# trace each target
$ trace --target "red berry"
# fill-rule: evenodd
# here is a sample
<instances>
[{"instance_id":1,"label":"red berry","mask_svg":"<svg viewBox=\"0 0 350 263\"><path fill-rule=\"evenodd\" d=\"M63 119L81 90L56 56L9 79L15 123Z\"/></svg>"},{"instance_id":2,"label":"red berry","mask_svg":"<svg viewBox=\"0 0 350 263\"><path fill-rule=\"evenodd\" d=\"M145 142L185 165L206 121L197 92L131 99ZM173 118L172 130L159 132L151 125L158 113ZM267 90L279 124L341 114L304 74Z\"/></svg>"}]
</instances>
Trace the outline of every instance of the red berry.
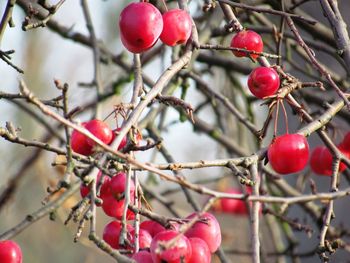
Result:
<instances>
[{"instance_id":1,"label":"red berry","mask_svg":"<svg viewBox=\"0 0 350 263\"><path fill-rule=\"evenodd\" d=\"M151 235L153 237L160 232L167 230L165 228L165 227L158 223L158 222L150 220L144 220L140 225L140 229L143 229L149 232Z\"/></svg>"},{"instance_id":2,"label":"red berry","mask_svg":"<svg viewBox=\"0 0 350 263\"><path fill-rule=\"evenodd\" d=\"M189 241L191 245L192 249L192 255L188 263L210 263L211 261L211 254L209 249L207 245L202 239L198 238L189 238Z\"/></svg>"},{"instance_id":3,"label":"red berry","mask_svg":"<svg viewBox=\"0 0 350 263\"><path fill-rule=\"evenodd\" d=\"M119 243L119 238L122 227L122 226L121 222L117 221L112 221L105 226L103 233L103 240L107 243L113 248L115 249L119 249L120 248ZM127 227L127 233L130 233L132 230L133 232L133 227L131 225L127 224L126 229Z\"/></svg>"},{"instance_id":4,"label":"red berry","mask_svg":"<svg viewBox=\"0 0 350 263\"><path fill-rule=\"evenodd\" d=\"M107 124L100 120L95 119L86 123L86 124L85 128L90 131L93 135L102 141L103 143L108 144L112 141L113 135L113 134L111 130ZM87 138L87 143L93 147L94 145L95 147L95 142L89 138Z\"/></svg>"},{"instance_id":5,"label":"red berry","mask_svg":"<svg viewBox=\"0 0 350 263\"><path fill-rule=\"evenodd\" d=\"M201 239L206 242L208 246L211 253L213 253L217 250L221 243L221 232L219 223L213 215L209 213L204 213L199 219L203 221L198 221L184 234L189 238L191 238L196 237ZM191 219L197 215L196 213L193 213L187 217L187 219Z\"/></svg>"},{"instance_id":6,"label":"red berry","mask_svg":"<svg viewBox=\"0 0 350 263\"><path fill-rule=\"evenodd\" d=\"M231 42L231 47L245 49L250 51L261 52L263 51L263 42L261 36L255 32L250 30L243 30L235 35L232 39ZM247 56L247 53L243 52L235 51L233 51L233 54L237 57L243 57ZM251 56L255 60L259 55L255 54L250 54L250 58Z\"/></svg>"},{"instance_id":7,"label":"red berry","mask_svg":"<svg viewBox=\"0 0 350 263\"><path fill-rule=\"evenodd\" d=\"M249 89L253 95L261 99L268 96L275 94L278 89L280 85L280 80L278 75L274 69L267 67L258 67L253 70L250 74L248 78L248 85Z\"/></svg>"},{"instance_id":8,"label":"red berry","mask_svg":"<svg viewBox=\"0 0 350 263\"><path fill-rule=\"evenodd\" d=\"M150 248L152 240L152 237L148 231L141 229L139 231L139 248L141 249ZM133 229L130 233L132 237L131 241L129 242L132 244L134 244L134 231Z\"/></svg>"},{"instance_id":9,"label":"red berry","mask_svg":"<svg viewBox=\"0 0 350 263\"><path fill-rule=\"evenodd\" d=\"M100 197L104 196L111 195L110 186L110 184L111 178L107 176L104 176L103 182L100 189L100 195L99 195Z\"/></svg>"},{"instance_id":10,"label":"red berry","mask_svg":"<svg viewBox=\"0 0 350 263\"><path fill-rule=\"evenodd\" d=\"M223 199L220 199L221 207L222 211L226 213L230 213L238 215L245 215L249 214L246 203L244 201L236 199L225 198L221 198ZM225 191L225 193L236 194L242 194L242 192L240 190L236 189L229 189Z\"/></svg>"},{"instance_id":11,"label":"red berry","mask_svg":"<svg viewBox=\"0 0 350 263\"><path fill-rule=\"evenodd\" d=\"M182 234L180 237L172 247L166 250L162 251L157 251L160 247L158 242L163 242L170 241L178 235L178 232L171 230L167 230L157 234L153 239L151 245L150 249L152 258L154 263L160 263L164 261L168 263L173 263L188 262L191 256L192 252L191 246L187 237Z\"/></svg>"},{"instance_id":12,"label":"red berry","mask_svg":"<svg viewBox=\"0 0 350 263\"><path fill-rule=\"evenodd\" d=\"M92 146L89 145L87 141L87 137L81 133L76 130L73 130L71 137L71 146L73 151L80 154L87 156L92 154L93 152ZM86 127L87 121L81 124L85 129Z\"/></svg>"},{"instance_id":13,"label":"red berry","mask_svg":"<svg viewBox=\"0 0 350 263\"><path fill-rule=\"evenodd\" d=\"M332 174L332 168L331 170L332 164L332 156L330 152L327 147L323 146L319 146L314 149L311 155L310 161L310 165L313 172L320 175L328 175L328 176Z\"/></svg>"},{"instance_id":14,"label":"red berry","mask_svg":"<svg viewBox=\"0 0 350 263\"><path fill-rule=\"evenodd\" d=\"M174 46L180 44L186 43L189 38L191 34L192 26L192 20L190 16L186 11L179 9L174 9L164 13L162 17L163 17L163 24L164 22L163 30L160 36L161 41L165 44L170 46Z\"/></svg>"},{"instance_id":15,"label":"red berry","mask_svg":"<svg viewBox=\"0 0 350 263\"><path fill-rule=\"evenodd\" d=\"M132 259L136 261L138 263L153 263L152 257L150 252L146 251L140 251L136 253L132 256Z\"/></svg>"},{"instance_id":16,"label":"red berry","mask_svg":"<svg viewBox=\"0 0 350 263\"><path fill-rule=\"evenodd\" d=\"M22 263L22 252L20 246L15 242L11 240L2 240L4 241L0 241L0 262L3 263Z\"/></svg>"},{"instance_id":17,"label":"red berry","mask_svg":"<svg viewBox=\"0 0 350 263\"><path fill-rule=\"evenodd\" d=\"M342 144L342 145L346 151L350 151L350 132L348 132L344 138L341 144Z\"/></svg>"},{"instance_id":18,"label":"red berry","mask_svg":"<svg viewBox=\"0 0 350 263\"><path fill-rule=\"evenodd\" d=\"M138 3L132 3L125 7L120 14L119 25L122 44L131 52L136 53L140 53L145 51L152 47L155 44L161 33L163 28L163 23L162 16L158 9L151 4L144 2L140 2Z\"/></svg>"},{"instance_id":19,"label":"red berry","mask_svg":"<svg viewBox=\"0 0 350 263\"><path fill-rule=\"evenodd\" d=\"M105 226L103 233L103 240L107 243L113 248L117 249L122 248L119 244L119 240L120 234L122 227L122 223L119 221L113 221L111 222ZM152 242L152 238L150 234L146 231L144 230L140 230L139 233L139 248L142 249L150 248L151 242ZM134 229L131 225L127 224L127 234L128 244L131 244L124 247L123 248L125 249L132 250L132 247L135 241L134 240Z\"/></svg>"},{"instance_id":20,"label":"red berry","mask_svg":"<svg viewBox=\"0 0 350 263\"><path fill-rule=\"evenodd\" d=\"M346 146L345 147L343 143L342 143L337 146L338 148L341 152L346 158L350 159L350 149L347 149ZM346 165L345 163L341 162L339 168L339 172L341 172L345 170L347 166Z\"/></svg>"},{"instance_id":21,"label":"red berry","mask_svg":"<svg viewBox=\"0 0 350 263\"><path fill-rule=\"evenodd\" d=\"M117 198L122 194L125 192L126 183L127 177L125 173L123 172L119 172L111 179L110 186L110 190L113 196ZM133 181L131 178L130 183L130 193L132 196L135 190L135 186Z\"/></svg>"},{"instance_id":22,"label":"red berry","mask_svg":"<svg viewBox=\"0 0 350 263\"><path fill-rule=\"evenodd\" d=\"M332 174L332 170L333 158L332 154L328 148L324 146L319 146L314 149L311 155L310 162L310 166L313 172L320 175L331 176ZM350 154L350 152L345 150L342 144L341 143L338 147L338 148L343 154L349 158ZM342 161L339 166L339 172L345 171L346 167L346 166Z\"/></svg>"},{"instance_id":23,"label":"red berry","mask_svg":"<svg viewBox=\"0 0 350 263\"><path fill-rule=\"evenodd\" d=\"M268 159L272 167L277 173L284 174L295 173L300 171L304 169L308 161L309 152L309 148L308 143L306 139L303 135L297 134L286 134L275 138L275 139L271 144L268 149Z\"/></svg>"},{"instance_id":24,"label":"red berry","mask_svg":"<svg viewBox=\"0 0 350 263\"><path fill-rule=\"evenodd\" d=\"M101 195L101 198L103 202L102 204L102 208L105 214L111 217L113 217L117 219L121 219L122 217L125 204L125 200L123 199L119 200L115 199L113 195L109 194L105 195ZM127 219L131 219L134 215L134 213L130 211L127 215ZM130 197L132 203L134 202L134 198L132 194Z\"/></svg>"},{"instance_id":25,"label":"red berry","mask_svg":"<svg viewBox=\"0 0 350 263\"><path fill-rule=\"evenodd\" d=\"M100 195L106 194L109 190L108 189L110 181L110 179L108 176L104 176L103 178L103 182L101 182L102 173L100 170L99 172L96 179L97 179L96 184L96 188L98 188L99 184L102 183L100 190ZM82 198L85 198L90 192L90 185L87 186L82 183L80 189L80 193Z\"/></svg>"},{"instance_id":26,"label":"red berry","mask_svg":"<svg viewBox=\"0 0 350 263\"><path fill-rule=\"evenodd\" d=\"M127 138L128 137L124 136L117 149L120 150L126 146L127 142ZM112 141L113 142L117 135L118 135L120 130L122 129L120 128L116 128L118 129L113 130L113 134Z\"/></svg>"}]
</instances>

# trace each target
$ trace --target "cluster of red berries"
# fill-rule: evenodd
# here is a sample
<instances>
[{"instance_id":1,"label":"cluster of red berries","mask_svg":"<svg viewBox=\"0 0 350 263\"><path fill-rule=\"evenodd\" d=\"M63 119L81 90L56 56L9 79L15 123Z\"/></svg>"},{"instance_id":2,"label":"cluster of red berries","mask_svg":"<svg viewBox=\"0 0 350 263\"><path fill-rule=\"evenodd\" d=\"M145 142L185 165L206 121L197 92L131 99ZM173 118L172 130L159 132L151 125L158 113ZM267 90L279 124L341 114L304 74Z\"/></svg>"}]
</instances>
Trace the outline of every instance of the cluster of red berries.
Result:
<instances>
[{"instance_id":1,"label":"cluster of red berries","mask_svg":"<svg viewBox=\"0 0 350 263\"><path fill-rule=\"evenodd\" d=\"M3 240L1 241L0 242L0 262L3 263L22 263L22 252L20 246L15 242L11 240Z\"/></svg>"},{"instance_id":2,"label":"cluster of red berries","mask_svg":"<svg viewBox=\"0 0 350 263\"><path fill-rule=\"evenodd\" d=\"M332 154L329 149L325 146L317 146L313 151L311 155L310 162L310 166L313 172L319 175L329 176L332 175L332 170L333 158ZM348 158L350 158L350 131L344 138L342 142L337 146L341 153L347 157ZM343 172L346 168L346 166L344 163L340 163L339 168L339 172Z\"/></svg>"},{"instance_id":3,"label":"cluster of red berries","mask_svg":"<svg viewBox=\"0 0 350 263\"><path fill-rule=\"evenodd\" d=\"M121 39L124 46L132 53L142 53L153 47L159 38L160 38L163 43L167 45L172 46L185 43L190 37L192 28L192 20L189 14L185 10L177 9L169 10L162 15L156 7L149 3L143 2L131 3L123 9L120 15L119 24Z\"/></svg>"},{"instance_id":4,"label":"cluster of red berries","mask_svg":"<svg viewBox=\"0 0 350 263\"><path fill-rule=\"evenodd\" d=\"M306 139L303 135L297 134L285 134L274 139L268 149L268 160L274 170L279 173L282 174L296 173L304 169L308 162L309 152L309 147ZM274 95L280 86L280 79L277 73L273 68L265 67L258 67L252 71L248 78L248 87L252 94L261 99ZM258 53L263 52L263 41L259 34L250 30L243 30L236 34L231 41L231 47L236 48L244 49ZM233 51L233 54L238 57L250 56L252 59L256 59L260 54L250 54L246 52L237 51Z\"/></svg>"},{"instance_id":5,"label":"cluster of red berries","mask_svg":"<svg viewBox=\"0 0 350 263\"><path fill-rule=\"evenodd\" d=\"M175 244L168 249L162 250L159 249L159 242L163 242L168 241L179 235L179 225L172 225L174 229L166 229L161 225L154 221L148 220L141 223L139 234L139 245L140 251L132 255L133 259L138 262L188 262L201 262L205 263L210 262L211 254L216 251L221 242L221 233L219 224L214 216L206 212L188 231L177 240ZM121 221L125 205L125 200L124 196L127 177L124 172L119 172L111 178L99 172L96 179L96 191L98 191L97 197L103 201L101 205L98 201L96 206L101 206L105 214L116 219L105 226L103 234L103 238L113 249L127 249L133 251L134 234L134 230L131 225L127 224L127 245L123 246L119 245L119 238L122 226ZM104 123L98 120L92 120L83 124L83 126L104 143L109 144L113 141L115 136L113 131ZM94 151L94 142L78 131L74 130L72 134L72 149L76 152L86 155L91 155ZM81 184L80 191L82 198L89 196L91 185ZM131 179L129 190L130 202L134 203L134 197L135 185ZM127 220L133 220L135 215L131 210L127 210ZM118 148L122 148L127 144L125 139ZM189 215L186 219L191 220L196 214Z\"/></svg>"},{"instance_id":6,"label":"cluster of red berries","mask_svg":"<svg viewBox=\"0 0 350 263\"><path fill-rule=\"evenodd\" d=\"M124 196L127 177L124 172L120 172L115 175L111 178L99 172L97 176L96 185L96 190L101 189L97 197L102 200L102 205L97 202L97 206L102 206L104 213L108 216L113 217L117 219L121 219L122 217L125 204L125 200ZM90 189L91 185L85 186L87 185L81 184L80 191L82 198L86 197L90 193ZM129 188L130 198L130 202L133 203L134 201L134 197L135 185L131 179ZM134 214L131 210L127 210L127 219L134 219Z\"/></svg>"},{"instance_id":7,"label":"cluster of red berries","mask_svg":"<svg viewBox=\"0 0 350 263\"><path fill-rule=\"evenodd\" d=\"M172 229L167 229L156 221L148 220L144 221L140 224L139 237L139 245L140 251L132 254L132 259L139 263L158 263L162 262L175 263L185 262L190 263L209 263L211 258L211 254L217 250L221 243L221 232L219 223L213 215L209 213L204 213L196 222L192 227L183 234L178 233L180 226L177 224L170 225ZM127 240L128 245L122 246L118 243L122 226L121 221L112 221L104 227L103 238L112 248L119 249L127 249L133 251L134 238L135 232L132 226L127 224ZM175 243L168 248L162 249L160 245L165 243L174 239L175 238ZM190 220L198 215L192 212L185 220Z\"/></svg>"},{"instance_id":8,"label":"cluster of red berries","mask_svg":"<svg viewBox=\"0 0 350 263\"><path fill-rule=\"evenodd\" d=\"M269 67L258 67L252 71L248 78L248 87L252 94L257 97L261 99L275 94L278 89L280 85L280 80L278 75L274 69ZM255 32L250 30L244 30L237 33L232 39L231 43L231 47L235 48L244 49L248 51L253 51L260 54L263 50L263 42L261 36ZM260 55L257 54L239 51L233 51L233 54L237 57L244 57L248 56L253 59L255 59Z\"/></svg>"}]
</instances>

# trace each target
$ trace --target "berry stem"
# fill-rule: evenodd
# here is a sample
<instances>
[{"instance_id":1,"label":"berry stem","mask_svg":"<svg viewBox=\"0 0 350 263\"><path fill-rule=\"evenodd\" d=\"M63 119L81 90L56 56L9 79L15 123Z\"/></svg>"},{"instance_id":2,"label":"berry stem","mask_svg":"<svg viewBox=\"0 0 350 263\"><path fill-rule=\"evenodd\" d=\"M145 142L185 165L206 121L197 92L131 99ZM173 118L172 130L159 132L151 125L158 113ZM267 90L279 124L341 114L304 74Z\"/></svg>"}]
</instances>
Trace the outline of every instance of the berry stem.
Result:
<instances>
[{"instance_id":1,"label":"berry stem","mask_svg":"<svg viewBox=\"0 0 350 263\"><path fill-rule=\"evenodd\" d=\"M281 103L284 115L286 128L286 133L289 134L289 131L288 118L284 103L283 104L283 100L281 100Z\"/></svg>"},{"instance_id":2,"label":"berry stem","mask_svg":"<svg viewBox=\"0 0 350 263\"><path fill-rule=\"evenodd\" d=\"M280 101L278 100L277 99L276 111L274 123L274 137L276 137L277 131L277 127L279 112L279 105Z\"/></svg>"}]
</instances>

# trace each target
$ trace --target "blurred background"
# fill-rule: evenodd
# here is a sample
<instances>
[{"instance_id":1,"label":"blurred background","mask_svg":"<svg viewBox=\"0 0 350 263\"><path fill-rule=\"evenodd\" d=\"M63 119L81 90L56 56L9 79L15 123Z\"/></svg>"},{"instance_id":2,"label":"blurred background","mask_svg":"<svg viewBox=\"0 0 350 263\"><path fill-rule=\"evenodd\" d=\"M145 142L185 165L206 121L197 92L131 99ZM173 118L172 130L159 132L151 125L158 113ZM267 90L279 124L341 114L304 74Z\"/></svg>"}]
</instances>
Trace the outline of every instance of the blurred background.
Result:
<instances>
[{"instance_id":1,"label":"blurred background","mask_svg":"<svg viewBox=\"0 0 350 263\"><path fill-rule=\"evenodd\" d=\"M1 50L15 49L12 62L24 70L25 74L20 74L0 60L0 91L11 93L18 93L18 81L23 78L29 87L39 98L48 99L60 95L52 80L56 79L69 84L69 105L70 109L95 99L95 88L81 87L78 83L90 83L93 79L93 55L92 50L66 39L44 27L25 32L20 29L25 16L20 6L15 6L13 16L16 27L7 29L1 45ZM57 210L55 222L46 217L33 224L14 238L22 248L24 256L24 263L99 262L114 262L111 258L98 249L89 241L85 231L77 244L72 242L78 226L72 222L67 226L62 225L71 209L80 199L81 195L77 194L63 204L62 208ZM64 170L50 166L57 156L42 152L25 171L19 183L17 192L0 212L0 234L12 227L28 215L42 206L42 202L47 195L46 188L55 185L62 177ZM177 162L186 161L207 160L231 157L224 149L207 135L195 132L190 122L179 122L179 113L170 107L164 124L169 126L162 135L166 146ZM106 1L88 1L97 36L113 54L118 54L124 50L118 35L118 19L121 9L129 2L110 0ZM20 136L29 140L43 140L45 128L32 118L28 109L23 109L10 101L2 99L0 103L0 126L4 127L7 121L11 121L18 130ZM249 251L250 245L249 219L245 217L217 214L222 227L224 248L240 251ZM6 187L8 180L22 169L23 162L33 154L34 149L10 143L0 138L0 192ZM89 35L79 1L66 1L52 18L76 32ZM243 109L246 89L246 76L237 73L238 85L244 90L243 96L230 87L231 83L223 71L213 68L214 77L205 79L236 102ZM227 170L217 168L183 171L187 178L194 181L202 179L225 177L225 179L207 185L216 189L222 185L236 186L236 182L227 176ZM255 148L251 135L246 133L233 117L228 116L225 125L225 134L232 137L243 147L253 152ZM171 61L171 48L165 48L162 57L150 63L142 70L155 81ZM103 116L107 116L118 103L130 101L132 82L122 87L116 95L103 102ZM262 245L264 262L288 262L281 258L271 257L264 253L271 251L270 235L279 235L277 228L272 234L266 224L267 216L262 216ZM111 63L102 67L102 78L106 86L122 78L128 78L128 73ZM348 211L350 207L347 197L336 202L335 208L336 218L331 224L337 225L343 224L349 228ZM308 251L318 245L317 229L310 237L305 232L295 233L295 238L300 241L298 252ZM142 172L139 177L158 193L170 189L177 189L176 185L162 182L156 177ZM166 197L176 202L176 210L184 217L193 211L180 191ZM327 24L316 1L310 1L301 7L306 12ZM191 83L186 100L196 108L205 98ZM310 218L296 205L289 209L288 215L316 227ZM252 106L257 126L261 127L267 115L266 109L257 102ZM152 151L137 153L137 159L144 161L165 162L161 156ZM318 58L341 75L345 74L339 65L322 53ZM330 178L318 176L315 180L319 191L328 191ZM216 117L210 109L203 109L198 115L208 122L213 124ZM331 262L349 262L349 254L339 250L332 258ZM98 234L102 235L103 228L111 219L99 212L98 223ZM344 17L349 25L350 4L344 0L339 2ZM196 16L200 11L202 3L193 0L190 4L191 15ZM233 262L251 262L249 255L229 255ZM151 202L155 212L171 215L166 209L156 202ZM290 113L290 130L296 130L299 126L297 118ZM76 120L85 121L91 118L93 112L87 112L78 116ZM312 147L321 143L316 135L312 135L308 141ZM302 258L302 262L319 262L318 255ZM292 174L284 178L294 186L299 182ZM349 129L345 122L337 119L333 122L344 130ZM242 61L232 56L232 60L253 67L253 63L247 60ZM116 121L112 118L107 120L111 127L116 127ZM7 1L0 2L0 14L2 14ZM281 117L279 131L284 134L283 118ZM195 195L203 205L207 197ZM230 51L219 51L222 56L231 56ZM263 145L267 145L271 139L271 134L265 138ZM47 122L54 126L55 122L40 114ZM132 56L124 51L127 60L132 62ZM301 67L305 66L302 59L296 58ZM296 72L290 72L298 77L308 79ZM181 97L181 90L177 89L174 94ZM52 140L53 144L64 147L56 140ZM231 38L230 34L224 41L227 45ZM264 40L268 41L270 36L264 36ZM299 190L309 192L308 188ZM36 108L28 107L37 112Z\"/></svg>"}]
</instances>

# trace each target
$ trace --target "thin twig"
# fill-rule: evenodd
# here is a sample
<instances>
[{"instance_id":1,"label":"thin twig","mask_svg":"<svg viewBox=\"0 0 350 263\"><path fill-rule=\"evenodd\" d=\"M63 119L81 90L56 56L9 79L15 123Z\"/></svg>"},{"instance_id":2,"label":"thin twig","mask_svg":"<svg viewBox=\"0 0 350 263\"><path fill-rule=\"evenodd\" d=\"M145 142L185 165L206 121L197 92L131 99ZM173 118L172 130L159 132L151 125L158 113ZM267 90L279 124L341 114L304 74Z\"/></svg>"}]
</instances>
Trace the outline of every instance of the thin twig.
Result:
<instances>
[{"instance_id":1,"label":"thin twig","mask_svg":"<svg viewBox=\"0 0 350 263\"><path fill-rule=\"evenodd\" d=\"M11 20L12 18L12 14L14 6L15 6L16 0L8 0L7 3L4 14L3 15L0 24L0 46L1 48L1 43L7 26Z\"/></svg>"},{"instance_id":2,"label":"thin twig","mask_svg":"<svg viewBox=\"0 0 350 263\"><path fill-rule=\"evenodd\" d=\"M275 15L277 15L285 17L289 17L295 19L300 20L309 24L314 25L318 22L314 20L304 17L303 16L285 12L276 10L269 8L264 8L255 6L245 5L247 4L238 3L227 0L219 0L217 1L222 2L231 6L240 8L244 9L249 10L260 13L267 13Z\"/></svg>"},{"instance_id":3,"label":"thin twig","mask_svg":"<svg viewBox=\"0 0 350 263\"><path fill-rule=\"evenodd\" d=\"M43 207L33 213L28 215L18 224L12 228L1 234L0 233L0 238L1 240L6 239L11 239L32 224L50 213L54 211L58 208L70 197L79 189L80 184L79 182L74 184L67 190L58 198L56 200L52 201Z\"/></svg>"},{"instance_id":4,"label":"thin twig","mask_svg":"<svg viewBox=\"0 0 350 263\"><path fill-rule=\"evenodd\" d=\"M338 50L338 54L342 57L347 66L346 68L349 76L350 72L350 40L349 35L347 30L347 26L342 16L338 7L338 1L320 0L320 3L324 12L324 14L330 23L333 31L335 41L337 45Z\"/></svg>"},{"instance_id":5,"label":"thin twig","mask_svg":"<svg viewBox=\"0 0 350 263\"><path fill-rule=\"evenodd\" d=\"M259 217L260 203L256 201L252 203L251 214L250 212L251 222L251 232L252 252L252 258L254 263L260 263L260 247L259 226ZM260 178L258 172L258 165L257 163L250 165L250 171L254 184L252 188L253 192L254 195L259 196Z\"/></svg>"},{"instance_id":6,"label":"thin twig","mask_svg":"<svg viewBox=\"0 0 350 263\"><path fill-rule=\"evenodd\" d=\"M288 24L291 30L294 34L300 46L304 49L308 56L312 64L319 72L322 75L327 79L331 86L336 92L344 101L349 111L350 109L350 103L343 91L339 88L332 78L329 72L327 72L325 68L318 62L313 51L308 47L300 35L291 18L290 17L286 17L287 24Z\"/></svg>"},{"instance_id":7,"label":"thin twig","mask_svg":"<svg viewBox=\"0 0 350 263\"><path fill-rule=\"evenodd\" d=\"M226 50L243 52L244 53L248 56L252 54L253 55L263 56L269 58L280 58L281 56L268 53L264 52L257 52L253 50L249 50L242 48L238 48L225 46L219 45L203 44L199 46L199 49L222 50Z\"/></svg>"},{"instance_id":8,"label":"thin twig","mask_svg":"<svg viewBox=\"0 0 350 263\"><path fill-rule=\"evenodd\" d=\"M84 15L86 22L86 26L90 34L90 38L92 45L93 54L94 68L94 78L93 82L96 86L97 93L97 97L100 97L103 93L103 85L101 76L100 57L100 49L99 49L96 35L88 5L87 1L85 0L81 0L81 3ZM101 119L101 108L100 104L96 104L96 113L95 115L97 119Z\"/></svg>"}]
</instances>

